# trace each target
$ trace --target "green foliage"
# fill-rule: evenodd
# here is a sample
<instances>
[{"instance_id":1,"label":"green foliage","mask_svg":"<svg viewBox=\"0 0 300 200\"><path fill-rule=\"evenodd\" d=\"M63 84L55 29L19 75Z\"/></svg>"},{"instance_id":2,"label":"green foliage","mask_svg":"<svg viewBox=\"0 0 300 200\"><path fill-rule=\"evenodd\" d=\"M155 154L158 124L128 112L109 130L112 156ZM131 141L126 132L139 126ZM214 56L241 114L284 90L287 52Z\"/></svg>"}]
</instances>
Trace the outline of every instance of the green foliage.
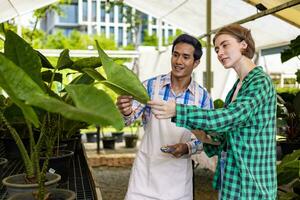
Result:
<instances>
[{"instance_id":1,"label":"green foliage","mask_svg":"<svg viewBox=\"0 0 300 200\"><path fill-rule=\"evenodd\" d=\"M111 89L118 94L123 95L128 95L132 96L137 100L143 103L145 103L150 100L145 88L144 87L141 83L137 76L131 71L127 68L116 63L110 58L109 58L96 42L97 44L99 55L102 62L105 75L99 75L100 78L96 80L98 80L103 84ZM91 75L89 71L84 71L93 77L94 78L98 78L93 75L98 73L99 72L95 71ZM105 78L105 80L102 79Z\"/></svg>"},{"instance_id":2,"label":"green foliage","mask_svg":"<svg viewBox=\"0 0 300 200\"><path fill-rule=\"evenodd\" d=\"M9 130L16 142L21 153L25 165L27 176L32 177L35 175L41 176L45 173L44 166L40 175L38 163L38 156L41 145L45 145L50 149L62 129L65 123L70 130L75 130L86 125L82 122L104 126L112 125L115 129L122 129L124 125L122 117L108 93L95 87L95 80L83 72L85 71L100 67L103 63L107 78L107 82L120 90L120 88L129 93L137 95L138 99L145 101L149 98L138 78L131 71L124 67L117 64L102 51L97 42L100 56L100 59L95 57L80 59L74 62L69 56L69 50L63 50L56 63L50 63L47 58L33 48L15 33L7 30L6 35L4 54L0 52L0 86L8 95L11 102L19 108L18 116L22 113L30 133L31 143L31 151L27 152L18 134L5 117L9 116L2 110L7 108L6 104L2 104L0 115L1 120ZM64 85L64 75L60 70L72 71L78 76L72 82L65 86L65 89L58 93L52 90L53 81L60 81L60 85ZM31 123L40 128L41 132L40 137L36 144L33 138ZM7 113L13 114L12 110ZM75 67L78 71L74 71Z\"/></svg>"},{"instance_id":3,"label":"green foliage","mask_svg":"<svg viewBox=\"0 0 300 200\"><path fill-rule=\"evenodd\" d=\"M283 93L291 94L295 96L299 91L300 93L300 89L298 88L276 88L277 93L280 95Z\"/></svg>"},{"instance_id":4,"label":"green foliage","mask_svg":"<svg viewBox=\"0 0 300 200\"><path fill-rule=\"evenodd\" d=\"M283 63L294 57L298 57L299 60L300 50L300 35L298 35L296 39L292 40L291 41L287 49L286 49L282 52L281 53L281 62Z\"/></svg>"},{"instance_id":5,"label":"green foliage","mask_svg":"<svg viewBox=\"0 0 300 200\"><path fill-rule=\"evenodd\" d=\"M300 150L296 150L291 154L286 155L281 162L277 167L277 181L279 186L285 185L290 183L297 179L299 180L300 168ZM285 200L299 199L300 197L300 196L293 192L288 192L284 193L279 193L279 199ZM292 187L296 187L295 183Z\"/></svg>"},{"instance_id":6,"label":"green foliage","mask_svg":"<svg viewBox=\"0 0 300 200\"><path fill-rule=\"evenodd\" d=\"M216 109L225 107L224 106L224 101L221 99L217 99L213 102L215 110Z\"/></svg>"},{"instance_id":7,"label":"green foliage","mask_svg":"<svg viewBox=\"0 0 300 200\"><path fill-rule=\"evenodd\" d=\"M157 38L156 34L149 35L148 31L145 31L145 33L143 45L148 46L158 46L158 36Z\"/></svg>"},{"instance_id":8,"label":"green foliage","mask_svg":"<svg viewBox=\"0 0 300 200\"><path fill-rule=\"evenodd\" d=\"M173 37L173 35L169 36L168 41L169 44L172 44L175 39L184 32L180 31L182 30L176 29L176 33Z\"/></svg>"}]
</instances>

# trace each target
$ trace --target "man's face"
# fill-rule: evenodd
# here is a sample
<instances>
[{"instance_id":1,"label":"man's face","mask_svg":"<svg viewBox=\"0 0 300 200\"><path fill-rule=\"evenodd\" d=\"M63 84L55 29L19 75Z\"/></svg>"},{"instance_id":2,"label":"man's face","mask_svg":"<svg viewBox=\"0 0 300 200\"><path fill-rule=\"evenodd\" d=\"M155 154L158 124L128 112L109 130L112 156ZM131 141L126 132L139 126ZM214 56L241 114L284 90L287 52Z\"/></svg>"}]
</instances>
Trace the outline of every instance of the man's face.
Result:
<instances>
[{"instance_id":1,"label":"man's face","mask_svg":"<svg viewBox=\"0 0 300 200\"><path fill-rule=\"evenodd\" d=\"M195 50L193 46L189 44L185 43L178 43L174 48L171 59L172 70L172 74L174 77L179 78L190 77L193 70L199 63L199 60L195 61L193 55Z\"/></svg>"}]
</instances>

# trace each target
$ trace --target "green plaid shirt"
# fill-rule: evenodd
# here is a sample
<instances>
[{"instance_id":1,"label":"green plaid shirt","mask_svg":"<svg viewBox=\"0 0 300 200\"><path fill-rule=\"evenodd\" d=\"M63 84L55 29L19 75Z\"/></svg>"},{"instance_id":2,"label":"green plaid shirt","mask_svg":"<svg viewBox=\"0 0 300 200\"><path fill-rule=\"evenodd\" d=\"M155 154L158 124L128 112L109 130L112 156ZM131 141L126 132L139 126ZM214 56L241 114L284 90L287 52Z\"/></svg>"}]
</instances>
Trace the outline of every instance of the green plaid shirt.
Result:
<instances>
[{"instance_id":1,"label":"green plaid shirt","mask_svg":"<svg viewBox=\"0 0 300 200\"><path fill-rule=\"evenodd\" d=\"M221 139L221 146L216 146L205 144L204 149L208 156L218 155L219 157L223 148L227 153L227 157L224 176L223 178L222 199L231 200L271 200L276 199L277 190L276 167L276 93L272 84L270 77L264 73L261 67L256 67L246 76L235 101L231 102L232 97L239 80L235 84L227 96L225 103L227 106L221 109L209 110L204 110L195 106L179 105L176 106L176 117L172 118L176 125L187 128L191 130L197 129L201 129L207 132L217 132ZM213 184L217 190L219 187L218 183L220 176L220 166L218 162Z\"/></svg>"}]
</instances>

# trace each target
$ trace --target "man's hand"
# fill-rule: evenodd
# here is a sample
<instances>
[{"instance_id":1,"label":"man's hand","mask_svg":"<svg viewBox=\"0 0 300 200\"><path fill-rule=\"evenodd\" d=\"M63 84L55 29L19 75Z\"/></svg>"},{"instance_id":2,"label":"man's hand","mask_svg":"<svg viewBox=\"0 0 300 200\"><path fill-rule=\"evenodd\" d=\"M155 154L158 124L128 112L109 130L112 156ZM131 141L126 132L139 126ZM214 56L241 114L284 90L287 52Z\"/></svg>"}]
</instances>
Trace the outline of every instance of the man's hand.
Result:
<instances>
[{"instance_id":1,"label":"man's hand","mask_svg":"<svg viewBox=\"0 0 300 200\"><path fill-rule=\"evenodd\" d=\"M174 101L168 101L168 102L160 100L151 100L153 101L149 101L146 103L150 106L153 113L157 119L165 119L173 117L176 115L176 102Z\"/></svg>"},{"instance_id":2,"label":"man's hand","mask_svg":"<svg viewBox=\"0 0 300 200\"><path fill-rule=\"evenodd\" d=\"M116 104L121 113L126 116L130 115L132 112L132 101L133 97L131 96L120 96L117 98L117 102Z\"/></svg>"},{"instance_id":3,"label":"man's hand","mask_svg":"<svg viewBox=\"0 0 300 200\"><path fill-rule=\"evenodd\" d=\"M198 140L199 140L203 143L211 144L214 145L220 145L220 142L217 142L213 141L213 139L203 131L201 130L192 130L191 132L195 135Z\"/></svg>"},{"instance_id":4,"label":"man's hand","mask_svg":"<svg viewBox=\"0 0 300 200\"><path fill-rule=\"evenodd\" d=\"M169 145L166 147L170 147L174 149L174 151L170 152L173 156L174 155L177 159L178 158L184 155L184 154L188 154L188 148L187 144L183 143L177 143L179 144Z\"/></svg>"}]
</instances>

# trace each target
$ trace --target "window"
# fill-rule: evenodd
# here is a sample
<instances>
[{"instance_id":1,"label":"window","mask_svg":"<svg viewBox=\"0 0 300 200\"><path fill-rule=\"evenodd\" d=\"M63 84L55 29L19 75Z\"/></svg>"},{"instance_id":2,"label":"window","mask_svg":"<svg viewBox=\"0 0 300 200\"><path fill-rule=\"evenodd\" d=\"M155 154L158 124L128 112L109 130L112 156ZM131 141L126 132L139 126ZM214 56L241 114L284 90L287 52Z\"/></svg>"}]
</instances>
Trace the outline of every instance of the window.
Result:
<instances>
[{"instance_id":1,"label":"window","mask_svg":"<svg viewBox=\"0 0 300 200\"><path fill-rule=\"evenodd\" d=\"M87 21L88 19L88 9L87 0L83 0L82 5L83 7L82 10L83 8L82 13L83 14L82 19L83 21Z\"/></svg>"},{"instance_id":2,"label":"window","mask_svg":"<svg viewBox=\"0 0 300 200\"><path fill-rule=\"evenodd\" d=\"M114 35L114 27L111 27L109 28L110 32L109 30L110 37L113 37Z\"/></svg>"},{"instance_id":3,"label":"window","mask_svg":"<svg viewBox=\"0 0 300 200\"><path fill-rule=\"evenodd\" d=\"M97 21L97 6L96 1L92 1L92 21L95 22Z\"/></svg>"},{"instance_id":4,"label":"window","mask_svg":"<svg viewBox=\"0 0 300 200\"><path fill-rule=\"evenodd\" d=\"M152 18L152 24L155 25L157 24L157 22L156 18Z\"/></svg>"},{"instance_id":5,"label":"window","mask_svg":"<svg viewBox=\"0 0 300 200\"><path fill-rule=\"evenodd\" d=\"M123 22L123 7L122 6L118 6L118 22L121 23Z\"/></svg>"},{"instance_id":6,"label":"window","mask_svg":"<svg viewBox=\"0 0 300 200\"><path fill-rule=\"evenodd\" d=\"M122 46L123 42L123 27L119 27L118 30L118 46Z\"/></svg>"},{"instance_id":7,"label":"window","mask_svg":"<svg viewBox=\"0 0 300 200\"><path fill-rule=\"evenodd\" d=\"M106 31L104 30L106 30L105 27L106 26L101 26L101 34L105 34Z\"/></svg>"},{"instance_id":8,"label":"window","mask_svg":"<svg viewBox=\"0 0 300 200\"><path fill-rule=\"evenodd\" d=\"M109 20L110 22L114 22L114 7L111 7L110 11L109 12Z\"/></svg>"},{"instance_id":9,"label":"window","mask_svg":"<svg viewBox=\"0 0 300 200\"><path fill-rule=\"evenodd\" d=\"M154 29L153 27L152 31L152 35L156 35L157 33L157 29Z\"/></svg>"},{"instance_id":10,"label":"window","mask_svg":"<svg viewBox=\"0 0 300 200\"><path fill-rule=\"evenodd\" d=\"M105 6L105 2L102 2L101 0L101 8L100 9L101 13L100 11L101 15L101 22L105 22L105 13L106 15Z\"/></svg>"},{"instance_id":11,"label":"window","mask_svg":"<svg viewBox=\"0 0 300 200\"><path fill-rule=\"evenodd\" d=\"M174 30L170 29L168 31L168 36L172 36L173 35L173 31Z\"/></svg>"},{"instance_id":12,"label":"window","mask_svg":"<svg viewBox=\"0 0 300 200\"><path fill-rule=\"evenodd\" d=\"M133 35L131 31L129 30L128 29L127 36L127 42L128 44L132 44L133 42Z\"/></svg>"},{"instance_id":13,"label":"window","mask_svg":"<svg viewBox=\"0 0 300 200\"><path fill-rule=\"evenodd\" d=\"M74 4L69 4L71 5L61 5L62 12L64 13L63 16L59 16L59 22L64 23L78 23L78 5Z\"/></svg>"}]
</instances>

